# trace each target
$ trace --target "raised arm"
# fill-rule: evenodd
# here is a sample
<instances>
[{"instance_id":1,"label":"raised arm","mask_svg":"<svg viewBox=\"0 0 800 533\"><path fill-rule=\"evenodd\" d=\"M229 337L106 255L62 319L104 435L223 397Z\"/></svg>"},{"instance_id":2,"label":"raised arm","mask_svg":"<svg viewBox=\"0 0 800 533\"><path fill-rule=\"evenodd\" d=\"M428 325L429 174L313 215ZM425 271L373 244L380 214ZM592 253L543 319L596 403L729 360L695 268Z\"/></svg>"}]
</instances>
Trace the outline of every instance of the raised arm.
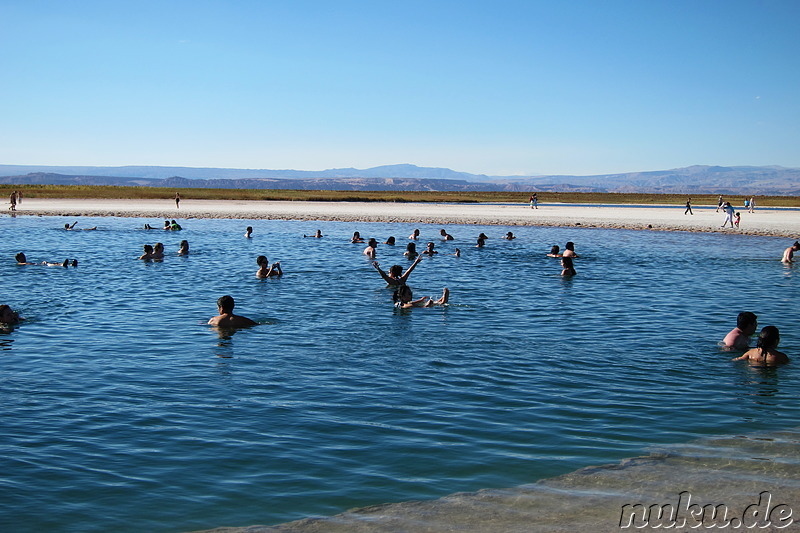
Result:
<instances>
[{"instance_id":1,"label":"raised arm","mask_svg":"<svg viewBox=\"0 0 800 533\"><path fill-rule=\"evenodd\" d=\"M372 266L378 271L381 276L387 283L392 284L396 283L396 281L391 278L379 267L379 263L377 261L373 261Z\"/></svg>"},{"instance_id":2,"label":"raised arm","mask_svg":"<svg viewBox=\"0 0 800 533\"><path fill-rule=\"evenodd\" d=\"M407 280L409 276L416 266L420 263L422 259L422 255L419 255L412 264L403 274L400 279L404 284Z\"/></svg>"}]
</instances>

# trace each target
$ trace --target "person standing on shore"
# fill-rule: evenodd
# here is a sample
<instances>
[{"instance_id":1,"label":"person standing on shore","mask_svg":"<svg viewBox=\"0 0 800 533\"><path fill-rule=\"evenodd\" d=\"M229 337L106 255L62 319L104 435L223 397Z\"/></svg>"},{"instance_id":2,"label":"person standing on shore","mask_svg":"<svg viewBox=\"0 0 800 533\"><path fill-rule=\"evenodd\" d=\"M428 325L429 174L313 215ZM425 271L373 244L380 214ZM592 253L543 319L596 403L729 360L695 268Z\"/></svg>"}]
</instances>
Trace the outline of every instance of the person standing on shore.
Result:
<instances>
[{"instance_id":1,"label":"person standing on shore","mask_svg":"<svg viewBox=\"0 0 800 533\"><path fill-rule=\"evenodd\" d=\"M22 191L17 191L17 203L20 204L22 203L23 199L23 195Z\"/></svg>"},{"instance_id":2,"label":"person standing on shore","mask_svg":"<svg viewBox=\"0 0 800 533\"><path fill-rule=\"evenodd\" d=\"M719 212L720 209L722 209L724 204L722 195L721 194L718 198L718 203L717 208L715 211L715 212Z\"/></svg>"},{"instance_id":3,"label":"person standing on shore","mask_svg":"<svg viewBox=\"0 0 800 533\"><path fill-rule=\"evenodd\" d=\"M531 209L538 209L538 198L537 193L533 193L530 198L530 205Z\"/></svg>"},{"instance_id":4,"label":"person standing on shore","mask_svg":"<svg viewBox=\"0 0 800 533\"><path fill-rule=\"evenodd\" d=\"M725 220L721 228L725 228L729 221L730 223L730 227L733 228L734 226L734 222L733 217L734 219L735 210L729 202L725 202L723 210L725 212L726 216Z\"/></svg>"},{"instance_id":5,"label":"person standing on shore","mask_svg":"<svg viewBox=\"0 0 800 533\"><path fill-rule=\"evenodd\" d=\"M11 195L10 193L9 199L10 205L9 210L14 211L16 211L17 196L17 192L16 191L12 191Z\"/></svg>"},{"instance_id":6,"label":"person standing on shore","mask_svg":"<svg viewBox=\"0 0 800 533\"><path fill-rule=\"evenodd\" d=\"M754 196L750 198L749 203L748 213L752 213L754 212L755 204L755 200Z\"/></svg>"},{"instance_id":7,"label":"person standing on shore","mask_svg":"<svg viewBox=\"0 0 800 533\"><path fill-rule=\"evenodd\" d=\"M179 205L181 200L181 197L179 192L176 192L175 197L176 209L179 209Z\"/></svg>"},{"instance_id":8,"label":"person standing on shore","mask_svg":"<svg viewBox=\"0 0 800 533\"><path fill-rule=\"evenodd\" d=\"M686 208L684 214L685 216L688 212L688 214L693 215L692 209L691 206L691 198L687 198L686 204Z\"/></svg>"}]
</instances>

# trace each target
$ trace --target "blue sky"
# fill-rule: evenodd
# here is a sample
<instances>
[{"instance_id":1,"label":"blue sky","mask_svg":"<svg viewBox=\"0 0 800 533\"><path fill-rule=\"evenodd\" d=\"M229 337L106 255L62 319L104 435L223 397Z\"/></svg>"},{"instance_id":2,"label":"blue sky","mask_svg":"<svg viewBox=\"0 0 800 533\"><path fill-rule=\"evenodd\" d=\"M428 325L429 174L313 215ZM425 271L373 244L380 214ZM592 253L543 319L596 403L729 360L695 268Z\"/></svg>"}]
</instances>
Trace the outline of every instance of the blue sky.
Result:
<instances>
[{"instance_id":1,"label":"blue sky","mask_svg":"<svg viewBox=\"0 0 800 533\"><path fill-rule=\"evenodd\" d=\"M800 0L476 1L201 0L73 1L0 0L0 125L0 164L63 165L152 165L315 170L406 163L494 175L531 174L593 174L665 169L700 164L729 165L779 165L800 168Z\"/></svg>"}]
</instances>

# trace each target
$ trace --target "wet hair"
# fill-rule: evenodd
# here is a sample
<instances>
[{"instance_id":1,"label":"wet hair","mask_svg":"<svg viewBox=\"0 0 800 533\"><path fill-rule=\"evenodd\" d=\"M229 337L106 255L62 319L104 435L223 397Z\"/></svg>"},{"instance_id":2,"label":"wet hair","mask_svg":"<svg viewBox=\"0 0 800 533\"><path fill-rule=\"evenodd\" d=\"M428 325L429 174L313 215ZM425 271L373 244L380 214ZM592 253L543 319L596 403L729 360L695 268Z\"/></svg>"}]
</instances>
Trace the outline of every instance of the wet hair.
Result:
<instances>
[{"instance_id":1,"label":"wet hair","mask_svg":"<svg viewBox=\"0 0 800 533\"><path fill-rule=\"evenodd\" d=\"M485 241L483 237L478 237L477 241L477 245L480 246L481 246L485 245Z\"/></svg>"},{"instance_id":2,"label":"wet hair","mask_svg":"<svg viewBox=\"0 0 800 533\"><path fill-rule=\"evenodd\" d=\"M69 229L70 227L69 223L65 223L64 227L66 228L64 229Z\"/></svg>"},{"instance_id":3,"label":"wet hair","mask_svg":"<svg viewBox=\"0 0 800 533\"><path fill-rule=\"evenodd\" d=\"M393 294L393 301L396 303L402 303L401 294L407 296L410 301L413 297L413 293L408 285L403 284L399 286Z\"/></svg>"},{"instance_id":4,"label":"wet hair","mask_svg":"<svg viewBox=\"0 0 800 533\"><path fill-rule=\"evenodd\" d=\"M407 251L410 252L416 252L416 244L413 242L411 242L407 244Z\"/></svg>"},{"instance_id":5,"label":"wet hair","mask_svg":"<svg viewBox=\"0 0 800 533\"><path fill-rule=\"evenodd\" d=\"M2 317L8 312L13 323L19 321L19 316L11 307L6 304L2 304L0 307L0 322L2 322Z\"/></svg>"},{"instance_id":6,"label":"wet hair","mask_svg":"<svg viewBox=\"0 0 800 533\"><path fill-rule=\"evenodd\" d=\"M389 238L388 236L386 243L384 244L393 245L395 244L395 238L394 236L390 236Z\"/></svg>"},{"instance_id":7,"label":"wet hair","mask_svg":"<svg viewBox=\"0 0 800 533\"><path fill-rule=\"evenodd\" d=\"M18 263L23 263L27 262L27 260L25 254L22 252L20 252L15 255L15 259L16 259Z\"/></svg>"},{"instance_id":8,"label":"wet hair","mask_svg":"<svg viewBox=\"0 0 800 533\"><path fill-rule=\"evenodd\" d=\"M574 243L571 241L570 241L566 243L565 248L565 249L574 251Z\"/></svg>"},{"instance_id":9,"label":"wet hair","mask_svg":"<svg viewBox=\"0 0 800 533\"><path fill-rule=\"evenodd\" d=\"M246 229L247 232L252 232L253 230L254 229L250 226L249 225Z\"/></svg>"},{"instance_id":10,"label":"wet hair","mask_svg":"<svg viewBox=\"0 0 800 533\"><path fill-rule=\"evenodd\" d=\"M561 258L562 262L562 266L566 269L574 269L574 264L572 258L568 256Z\"/></svg>"},{"instance_id":11,"label":"wet hair","mask_svg":"<svg viewBox=\"0 0 800 533\"><path fill-rule=\"evenodd\" d=\"M189 245L187 240L182 240L180 244L180 247L183 248L185 248L184 247L188 249Z\"/></svg>"},{"instance_id":12,"label":"wet hair","mask_svg":"<svg viewBox=\"0 0 800 533\"><path fill-rule=\"evenodd\" d=\"M78 265L78 261L77 259L73 259L71 262L71 266L73 267L77 267Z\"/></svg>"},{"instance_id":13,"label":"wet hair","mask_svg":"<svg viewBox=\"0 0 800 533\"><path fill-rule=\"evenodd\" d=\"M230 313L233 311L235 304L233 297L229 295L224 295L217 300L217 305L222 311L226 313Z\"/></svg>"},{"instance_id":14,"label":"wet hair","mask_svg":"<svg viewBox=\"0 0 800 533\"><path fill-rule=\"evenodd\" d=\"M266 256L261 255L257 257L256 261L259 266L268 264L268 260Z\"/></svg>"},{"instance_id":15,"label":"wet hair","mask_svg":"<svg viewBox=\"0 0 800 533\"><path fill-rule=\"evenodd\" d=\"M399 278L402 274L402 267L399 265L392 265L389 270L389 274L393 277L395 277Z\"/></svg>"},{"instance_id":16,"label":"wet hair","mask_svg":"<svg viewBox=\"0 0 800 533\"><path fill-rule=\"evenodd\" d=\"M757 317L754 313L750 312L740 312L737 317L737 327L742 330L753 324L757 322Z\"/></svg>"},{"instance_id":17,"label":"wet hair","mask_svg":"<svg viewBox=\"0 0 800 533\"><path fill-rule=\"evenodd\" d=\"M435 247L435 243L433 242L428 242L427 245L428 248L433 249Z\"/></svg>"},{"instance_id":18,"label":"wet hair","mask_svg":"<svg viewBox=\"0 0 800 533\"><path fill-rule=\"evenodd\" d=\"M775 348L778 346L780 339L779 329L774 326L765 326L761 331L758 338L756 347L761 350L761 356L765 357L767 351Z\"/></svg>"},{"instance_id":19,"label":"wet hair","mask_svg":"<svg viewBox=\"0 0 800 533\"><path fill-rule=\"evenodd\" d=\"M368 241L368 245L372 247L377 247L377 243L378 244L375 238L370 238Z\"/></svg>"},{"instance_id":20,"label":"wet hair","mask_svg":"<svg viewBox=\"0 0 800 533\"><path fill-rule=\"evenodd\" d=\"M800 242L796 241L795 242L793 245L793 247L798 248L800 248Z\"/></svg>"},{"instance_id":21,"label":"wet hair","mask_svg":"<svg viewBox=\"0 0 800 533\"><path fill-rule=\"evenodd\" d=\"M162 250L164 249L164 245L161 243L159 242L155 244L154 249L157 250Z\"/></svg>"},{"instance_id":22,"label":"wet hair","mask_svg":"<svg viewBox=\"0 0 800 533\"><path fill-rule=\"evenodd\" d=\"M556 255L557 254L560 252L560 247L557 245L553 245L551 249L550 254Z\"/></svg>"},{"instance_id":23,"label":"wet hair","mask_svg":"<svg viewBox=\"0 0 800 533\"><path fill-rule=\"evenodd\" d=\"M360 238L360 232L356 231L355 231L353 235L353 238Z\"/></svg>"},{"instance_id":24,"label":"wet hair","mask_svg":"<svg viewBox=\"0 0 800 533\"><path fill-rule=\"evenodd\" d=\"M147 253L152 253L153 251L153 246L149 245L150 244L145 244L143 247L144 252Z\"/></svg>"}]
</instances>

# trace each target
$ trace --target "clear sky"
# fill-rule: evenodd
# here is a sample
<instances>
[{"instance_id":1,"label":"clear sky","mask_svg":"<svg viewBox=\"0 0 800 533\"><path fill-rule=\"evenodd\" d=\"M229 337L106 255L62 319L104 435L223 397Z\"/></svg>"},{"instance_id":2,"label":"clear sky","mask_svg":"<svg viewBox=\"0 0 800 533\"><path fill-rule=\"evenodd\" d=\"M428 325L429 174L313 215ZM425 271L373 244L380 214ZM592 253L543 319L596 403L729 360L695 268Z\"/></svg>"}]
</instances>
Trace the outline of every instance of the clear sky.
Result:
<instances>
[{"instance_id":1,"label":"clear sky","mask_svg":"<svg viewBox=\"0 0 800 533\"><path fill-rule=\"evenodd\" d=\"M407 163L494 175L529 174L590 174L669 169L693 164L800 166L800 0L595 0L388 1L308 0L0 0L0 164L61 165L149 165L316 170Z\"/></svg>"}]
</instances>

